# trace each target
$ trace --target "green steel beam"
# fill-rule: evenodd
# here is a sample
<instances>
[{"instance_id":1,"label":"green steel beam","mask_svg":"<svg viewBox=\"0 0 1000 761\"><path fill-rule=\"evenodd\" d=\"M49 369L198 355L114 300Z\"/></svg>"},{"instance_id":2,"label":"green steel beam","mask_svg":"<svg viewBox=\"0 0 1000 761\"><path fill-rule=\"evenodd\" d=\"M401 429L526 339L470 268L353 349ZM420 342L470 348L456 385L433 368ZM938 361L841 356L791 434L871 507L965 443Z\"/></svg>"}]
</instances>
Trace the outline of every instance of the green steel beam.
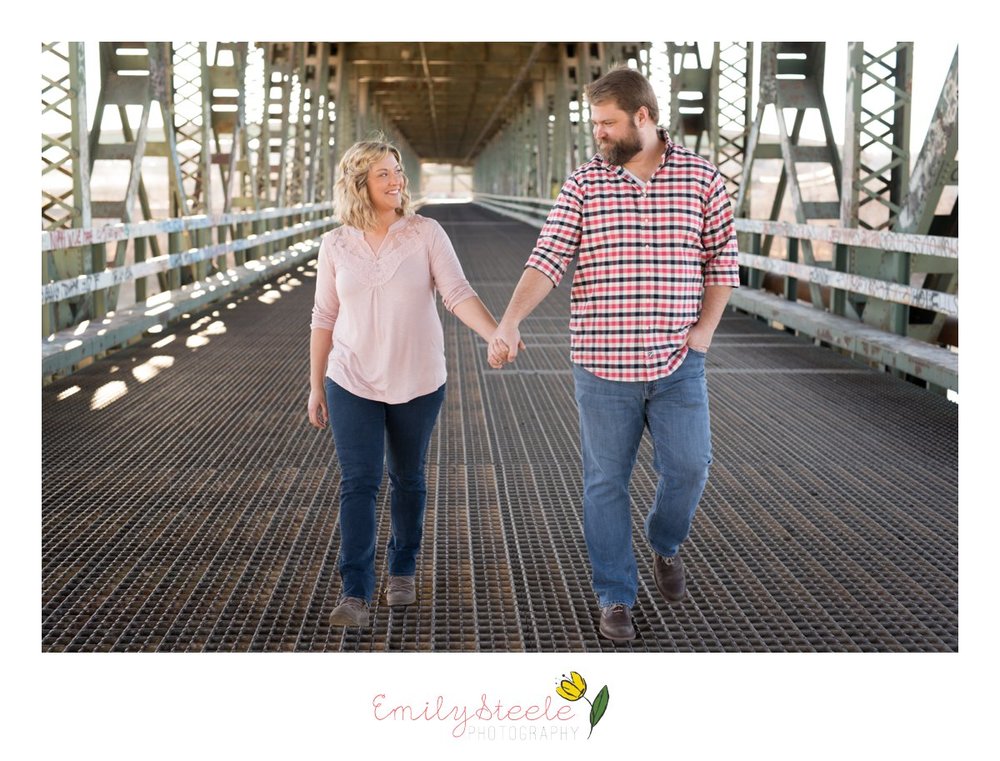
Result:
<instances>
[{"instance_id":1,"label":"green steel beam","mask_svg":"<svg viewBox=\"0 0 1000 761\"><path fill-rule=\"evenodd\" d=\"M87 122L86 66L84 45L80 43L57 43L42 43L42 81L41 98L42 130L42 230L54 230L91 226L90 162ZM44 252L42 259L42 282L80 275L92 271L91 251L89 245L58 252ZM42 307L42 327L44 336L72 324L87 313L89 298Z\"/></svg>"},{"instance_id":2,"label":"green steel beam","mask_svg":"<svg viewBox=\"0 0 1000 761\"><path fill-rule=\"evenodd\" d=\"M825 43L769 42L762 45L760 90L756 115L748 140L743 182L740 188L736 205L738 209L747 209L754 161L758 154L771 156L760 142L762 123L769 106L773 109L778 124L780 153L783 165L770 216L774 221L780 218L786 187L790 194L794 219L802 225L811 220L837 219L840 211L841 181L841 164L823 94ZM825 163L830 166L836 186L838 201L833 203L808 200L803 193L798 168L799 163ZM800 144L800 132L807 109L818 109L826 142L820 146L805 146ZM811 241L803 240L801 249L806 264L814 266L816 261ZM823 309L822 297L818 286L810 285L810 295L814 307ZM792 128L788 128L785 110L795 110ZM772 237L764 238L762 252L769 255Z\"/></svg>"},{"instance_id":3,"label":"green steel beam","mask_svg":"<svg viewBox=\"0 0 1000 761\"><path fill-rule=\"evenodd\" d=\"M713 100L716 104L717 119L712 122L711 144L713 149L713 160L726 181L728 191L735 202L745 181L746 144L752 122L751 107L754 63L753 42L716 43L716 53L713 59ZM736 215L748 216L750 196L748 192L743 198L744 206L735 208Z\"/></svg>"},{"instance_id":4,"label":"green steel beam","mask_svg":"<svg viewBox=\"0 0 1000 761\"><path fill-rule=\"evenodd\" d=\"M427 122L418 144L440 146L446 128L457 124L448 81L475 82L481 65L506 65L510 83L491 100L486 114L465 137L477 192L551 198L571 169L594 153L583 87L613 66L625 64L651 71L650 43L537 43L511 59L489 47L490 64L476 64L470 54L488 47L472 43L447 53L461 56L465 71L433 58L431 44L410 47L414 72L412 92L395 87L375 88L378 61L355 66L351 53L363 43L218 43L215 64L209 66L207 44L103 43L98 115L88 141L86 122L70 131L76 143L66 152L66 139L53 140L47 154L64 153L47 172L52 178L69 169L75 191L52 191L47 199L49 216L64 215L89 193L89 171L95 160L128 161L130 169L124 200L91 206L93 216L131 221L137 201L147 219L153 211L140 170L142 157L161 156L168 161L170 204L177 216L213 211L212 165L217 163L224 210L331 199L337 157L343 148L376 128L401 148L414 196L420 194L420 161L400 125L420 110L399 107L399 98L422 93ZM754 159L782 158L781 198L788 190L797 223L829 218L853 219L855 209L882 207L902 220L906 214L928 228L943 187L955 179L957 147L957 56L914 174L921 181L906 194L906 144L908 105L887 110L850 98L847 119L856 126L841 168L822 94L824 50L820 43L767 43L762 56L758 118L749 120L754 51L751 43L714 43L710 67L697 66L698 83L677 78L675 92L701 92L698 130L682 129L683 135L721 168L740 214L748 212L750 180ZM114 279L105 278L105 243L94 243L74 253L66 249L43 252L43 282L62 282L81 274L111 286L57 301L42 316L49 331L117 306ZM916 292L954 292L957 282L955 262L930 256L890 253L890 274L880 265L872 275ZM260 220L234 223L230 227L169 232L171 260L182 261L184 251L217 252L251 232L267 235L270 227ZM844 276L822 277L809 238L800 244L801 265L790 261L785 279L836 285L867 274L856 266L858 246L836 243L834 260ZM862 50L864 76L900 101L912 67L910 44L876 56ZM117 242L113 264L143 272L155 263L162 290L182 286L179 268L157 269L162 261L156 235ZM811 199L798 179L802 164L829 163L837 186L837 204ZM804 145L800 139L805 109L819 109L827 145ZM237 116L223 117L214 109L216 83L224 79L237 94ZM765 106L778 112L779 142L768 146L760 140L760 117ZM125 143L101 141L105 109L119 110ZM42 81L58 97L57 112L72 94L84 103L82 83L68 86ZM148 119L157 105L169 126L162 143L150 139ZM893 148L890 162L866 162L861 143ZM195 270L184 269L186 281L204 279L208 260L201 257ZM908 281L914 266L926 268L924 287ZM250 247L226 248L237 264L245 262ZM146 274L136 279L136 299L146 301ZM225 72L217 54L224 49L235 50ZM121 77L118 72L146 67L146 77ZM672 126L680 116L677 97L672 97ZM141 106L142 118L130 117L133 105ZM76 79L84 71L81 44ZM876 301L877 288L867 295L869 309ZM133 263L126 262L126 246L132 246ZM366 47L392 64L392 56ZM220 255L214 267L220 271L227 261ZM789 121L784 109L796 111Z\"/></svg>"},{"instance_id":5,"label":"green steel beam","mask_svg":"<svg viewBox=\"0 0 1000 761\"><path fill-rule=\"evenodd\" d=\"M958 49L956 48L939 97L937 106L920 151L913 166L910 183L910 191L906 198L899 216L898 229L903 232L931 233L938 219L936 211L945 187L958 185ZM951 293L958 293L958 271L938 264L910 268L920 275L925 285ZM929 324L909 324L909 333L928 341L938 341L944 324L944 317L936 314ZM943 235L957 235L957 196L950 215L944 215L942 229L937 232Z\"/></svg>"},{"instance_id":6,"label":"green steel beam","mask_svg":"<svg viewBox=\"0 0 1000 761\"><path fill-rule=\"evenodd\" d=\"M896 229L900 232L927 234L930 230L937 206L945 186L957 183L955 163L958 149L958 52L957 47L941 91L936 109L922 147L911 172L909 193L901 209Z\"/></svg>"},{"instance_id":7,"label":"green steel beam","mask_svg":"<svg viewBox=\"0 0 1000 761\"><path fill-rule=\"evenodd\" d=\"M842 226L881 230L893 228L908 190L910 157L909 150L913 47L912 43L899 43L881 52L868 51L863 43L853 42L848 45L848 83L845 138L840 222ZM850 272L900 283L909 283L910 259L907 254L854 247L848 251L847 263ZM906 306L878 299L859 296L849 302L866 323L901 335L907 332L908 310Z\"/></svg>"}]
</instances>

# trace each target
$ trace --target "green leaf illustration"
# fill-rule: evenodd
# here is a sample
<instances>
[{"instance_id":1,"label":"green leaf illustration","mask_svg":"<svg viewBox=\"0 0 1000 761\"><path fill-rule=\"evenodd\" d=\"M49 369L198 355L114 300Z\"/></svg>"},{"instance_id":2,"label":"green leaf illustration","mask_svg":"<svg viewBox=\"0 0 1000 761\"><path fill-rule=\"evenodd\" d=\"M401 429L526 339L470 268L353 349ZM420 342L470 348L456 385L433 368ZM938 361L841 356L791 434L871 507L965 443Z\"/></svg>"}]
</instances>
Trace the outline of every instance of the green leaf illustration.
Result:
<instances>
[{"instance_id":1,"label":"green leaf illustration","mask_svg":"<svg viewBox=\"0 0 1000 761\"><path fill-rule=\"evenodd\" d=\"M588 736L588 740L593 729L605 713L609 699L609 692L606 684L600 691L593 701L590 714L591 733Z\"/></svg>"}]
</instances>

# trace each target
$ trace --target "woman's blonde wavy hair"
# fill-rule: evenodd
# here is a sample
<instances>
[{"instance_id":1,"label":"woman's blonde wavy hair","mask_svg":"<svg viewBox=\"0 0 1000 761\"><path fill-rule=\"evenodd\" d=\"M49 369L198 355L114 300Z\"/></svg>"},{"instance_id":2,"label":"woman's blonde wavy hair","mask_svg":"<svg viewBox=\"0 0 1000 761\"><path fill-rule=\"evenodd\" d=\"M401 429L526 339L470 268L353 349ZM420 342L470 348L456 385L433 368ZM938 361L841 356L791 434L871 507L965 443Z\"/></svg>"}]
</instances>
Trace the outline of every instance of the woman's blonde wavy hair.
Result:
<instances>
[{"instance_id":1,"label":"woman's blonde wavy hair","mask_svg":"<svg viewBox=\"0 0 1000 761\"><path fill-rule=\"evenodd\" d=\"M351 146L340 159L338 177L335 183L334 192L335 210L342 223L364 231L373 230L377 225L375 211L367 192L367 178L369 169L376 163L391 153L403 169L403 163L399 150L379 136L373 139L360 141ZM400 207L396 209L397 215L401 217L412 213L407 179L404 170L403 185L400 195Z\"/></svg>"}]
</instances>

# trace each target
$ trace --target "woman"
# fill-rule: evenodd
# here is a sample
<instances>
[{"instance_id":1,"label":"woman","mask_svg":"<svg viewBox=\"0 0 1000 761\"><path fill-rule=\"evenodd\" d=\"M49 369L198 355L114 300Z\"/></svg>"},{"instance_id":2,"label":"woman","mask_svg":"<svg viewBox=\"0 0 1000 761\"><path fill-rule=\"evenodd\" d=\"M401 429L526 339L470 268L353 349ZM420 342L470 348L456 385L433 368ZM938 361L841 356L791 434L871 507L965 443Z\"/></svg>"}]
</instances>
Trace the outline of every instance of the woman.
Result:
<instances>
[{"instance_id":1,"label":"woman","mask_svg":"<svg viewBox=\"0 0 1000 761\"><path fill-rule=\"evenodd\" d=\"M416 558L420 547L426 495L424 464L430 437L443 401L446 374L442 325L435 304L435 290L440 293L445 307L487 341L498 324L467 282L453 247L439 222L412 213L399 150L380 139L355 143L341 158L334 202L342 225L324 236L319 254L315 301L311 319L309 422L322 429L329 419L341 467L340 516L341 542L339 564L343 592L330 618L331 625L367 626L375 582L376 500L386 459L391 486L391 536L387 547L389 576L385 599L390 606L414 603Z\"/></svg>"}]
</instances>

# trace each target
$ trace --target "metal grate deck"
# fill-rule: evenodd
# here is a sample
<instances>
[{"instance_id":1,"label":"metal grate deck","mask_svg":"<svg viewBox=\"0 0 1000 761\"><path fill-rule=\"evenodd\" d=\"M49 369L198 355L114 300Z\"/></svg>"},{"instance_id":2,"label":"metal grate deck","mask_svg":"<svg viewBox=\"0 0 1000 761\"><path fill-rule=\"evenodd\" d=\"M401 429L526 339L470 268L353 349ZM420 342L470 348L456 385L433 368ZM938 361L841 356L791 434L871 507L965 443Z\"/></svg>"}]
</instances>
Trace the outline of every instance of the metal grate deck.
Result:
<instances>
[{"instance_id":1,"label":"metal grate deck","mask_svg":"<svg viewBox=\"0 0 1000 761\"><path fill-rule=\"evenodd\" d=\"M681 605L662 604L656 592L641 519L656 487L649 442L644 440L633 480L634 531L641 576L634 643L617 645L600 637L582 530L580 461L568 350L568 281L549 296L524 327L528 348L514 369L489 370L479 339L445 314L449 391L431 446L424 549L418 565L418 604L399 612L375 603L371 629L346 630L326 624L340 588L336 571L338 470L329 433L312 430L306 419L309 322L315 272L306 267L43 388L42 650L51 651L957 651L958 407L941 398L745 316L726 315L708 358L716 462L685 553L691 593ZM448 229L472 285L495 314L501 313L535 239L535 230L470 205L426 207ZM388 513L385 489L380 498L379 576L384 582Z\"/></svg>"}]
</instances>

